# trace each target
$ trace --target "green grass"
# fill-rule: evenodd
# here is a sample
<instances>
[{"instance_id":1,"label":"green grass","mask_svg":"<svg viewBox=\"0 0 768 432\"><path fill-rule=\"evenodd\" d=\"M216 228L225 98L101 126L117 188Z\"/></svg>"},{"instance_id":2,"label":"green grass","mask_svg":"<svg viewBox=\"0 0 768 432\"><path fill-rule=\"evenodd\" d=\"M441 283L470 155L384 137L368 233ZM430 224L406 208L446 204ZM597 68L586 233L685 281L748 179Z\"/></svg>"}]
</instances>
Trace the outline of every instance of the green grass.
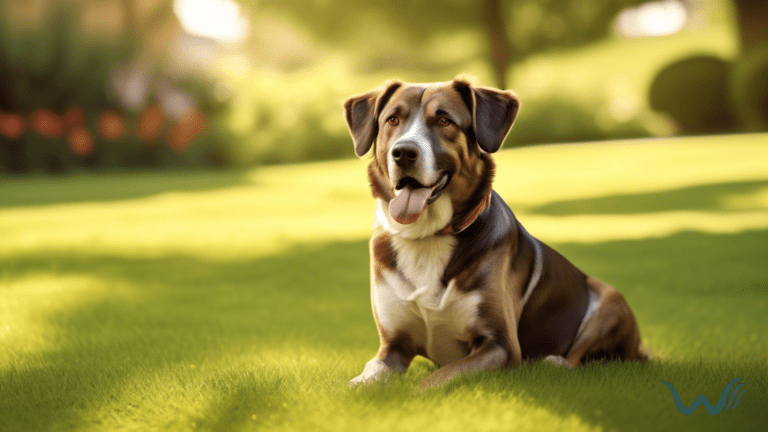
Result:
<instances>
[{"instance_id":1,"label":"green grass","mask_svg":"<svg viewBox=\"0 0 768 432\"><path fill-rule=\"evenodd\" d=\"M768 135L750 135L524 148L499 153L497 188L530 231L566 255L582 269L620 288L638 317L644 342L657 356L646 364L595 364L570 372L532 362L508 371L465 378L442 389L420 394L415 385L435 367L419 358L407 373L385 384L348 390L346 384L375 352L378 342L368 299L367 243L374 205L366 185L364 160L265 168L244 172L154 173L83 175L60 178L4 178L0 184L0 431L102 430L342 430L758 430L768 427L768 317ZM741 376L747 390L736 409L711 417L702 407L688 417L679 414L663 381L673 382L687 405L700 393L715 401L727 382Z\"/></svg>"}]
</instances>

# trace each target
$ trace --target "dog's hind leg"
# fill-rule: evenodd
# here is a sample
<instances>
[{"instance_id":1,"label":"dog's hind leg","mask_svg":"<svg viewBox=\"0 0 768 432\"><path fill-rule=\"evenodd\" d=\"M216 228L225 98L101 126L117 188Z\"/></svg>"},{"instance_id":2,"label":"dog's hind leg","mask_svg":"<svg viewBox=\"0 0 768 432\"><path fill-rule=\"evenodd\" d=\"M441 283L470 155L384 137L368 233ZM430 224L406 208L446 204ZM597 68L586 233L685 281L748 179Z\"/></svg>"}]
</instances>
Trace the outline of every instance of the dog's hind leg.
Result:
<instances>
[{"instance_id":1,"label":"dog's hind leg","mask_svg":"<svg viewBox=\"0 0 768 432\"><path fill-rule=\"evenodd\" d=\"M590 306L595 307L594 312L586 317L571 347L565 356L565 364L571 368L575 368L584 361L589 360L607 359L624 360L638 360L643 361L647 359L647 355L640 347L640 340L639 327L633 314L621 293L609 285L592 277L587 276L586 282L590 293ZM549 362L557 364L563 362L550 360Z\"/></svg>"},{"instance_id":2,"label":"dog's hind leg","mask_svg":"<svg viewBox=\"0 0 768 432\"><path fill-rule=\"evenodd\" d=\"M546 357L545 357L543 361L543 362L551 364L560 367L564 367L571 368L570 364L567 361L565 357L557 355L550 355Z\"/></svg>"}]
</instances>

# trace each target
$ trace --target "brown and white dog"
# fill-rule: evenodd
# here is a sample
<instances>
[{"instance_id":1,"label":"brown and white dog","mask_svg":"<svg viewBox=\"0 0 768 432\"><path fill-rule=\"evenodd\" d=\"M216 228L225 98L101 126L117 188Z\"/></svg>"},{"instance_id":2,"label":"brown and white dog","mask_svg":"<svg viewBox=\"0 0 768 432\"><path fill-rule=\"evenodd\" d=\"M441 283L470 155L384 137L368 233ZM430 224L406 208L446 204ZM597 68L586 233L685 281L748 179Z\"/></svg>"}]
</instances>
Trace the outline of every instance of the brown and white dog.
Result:
<instances>
[{"instance_id":1,"label":"brown and white dog","mask_svg":"<svg viewBox=\"0 0 768 432\"><path fill-rule=\"evenodd\" d=\"M500 148L518 113L519 101L513 92L475 86L464 79L434 84L406 84L394 81L374 91L348 99L345 104L345 116L358 158L375 148L368 172L373 195L378 202L373 235L370 242L372 307L380 338L380 350L350 385L382 380L395 372L404 372L417 354L434 361L440 368L421 383L426 387L443 384L461 375L486 370L498 370L519 365L523 359L543 358L550 363L573 368L585 361L595 359L645 360L636 319L621 294L610 286L581 272L561 255L529 234L492 187L495 166L491 155Z\"/></svg>"}]
</instances>

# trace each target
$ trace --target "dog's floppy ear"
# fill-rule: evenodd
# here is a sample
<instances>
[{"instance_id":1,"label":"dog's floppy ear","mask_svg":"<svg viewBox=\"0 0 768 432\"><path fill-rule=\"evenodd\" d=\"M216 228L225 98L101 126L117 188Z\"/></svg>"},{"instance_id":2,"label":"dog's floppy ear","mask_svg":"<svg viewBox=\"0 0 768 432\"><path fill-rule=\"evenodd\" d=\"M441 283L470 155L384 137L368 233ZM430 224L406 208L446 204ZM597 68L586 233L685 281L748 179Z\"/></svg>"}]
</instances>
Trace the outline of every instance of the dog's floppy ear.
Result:
<instances>
[{"instance_id":1,"label":"dog's floppy ear","mask_svg":"<svg viewBox=\"0 0 768 432\"><path fill-rule=\"evenodd\" d=\"M392 81L382 87L364 94L351 97L344 103L344 112L347 125L354 142L354 147L356 155L360 157L364 156L370 149L378 133L378 115L391 96L402 84L396 81Z\"/></svg>"},{"instance_id":2,"label":"dog's floppy ear","mask_svg":"<svg viewBox=\"0 0 768 432\"><path fill-rule=\"evenodd\" d=\"M509 90L504 91L486 87L475 87L467 81L462 79L456 79L453 84L455 89L459 92L472 113L474 133L478 144L483 151L490 153L498 151L512 126L519 110L520 103L515 93Z\"/></svg>"}]
</instances>

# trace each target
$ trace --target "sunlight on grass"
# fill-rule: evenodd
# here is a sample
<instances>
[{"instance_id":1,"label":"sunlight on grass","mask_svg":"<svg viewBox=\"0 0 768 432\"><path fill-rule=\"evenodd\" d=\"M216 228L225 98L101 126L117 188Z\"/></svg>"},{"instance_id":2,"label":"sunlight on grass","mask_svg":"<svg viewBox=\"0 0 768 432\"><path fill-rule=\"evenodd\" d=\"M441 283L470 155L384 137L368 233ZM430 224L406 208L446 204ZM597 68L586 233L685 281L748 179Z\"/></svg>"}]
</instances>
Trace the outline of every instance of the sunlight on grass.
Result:
<instances>
[{"instance_id":1,"label":"sunlight on grass","mask_svg":"<svg viewBox=\"0 0 768 432\"><path fill-rule=\"evenodd\" d=\"M713 137L612 141L600 143L585 143L565 146L557 145L521 148L501 152L497 157L496 188L504 198L514 204L533 206L548 202L610 195L678 189L692 185L768 179L768 167L765 163L768 157L768 134Z\"/></svg>"},{"instance_id":2,"label":"sunlight on grass","mask_svg":"<svg viewBox=\"0 0 768 432\"><path fill-rule=\"evenodd\" d=\"M66 337L63 330L52 323L52 318L62 312L71 312L107 298L117 298L123 301L130 301L131 289L124 283L109 283L89 275L69 276L42 274L21 279L1 280L2 294L0 298L0 359L6 358L19 359L41 351L55 350ZM0 373L12 364L7 361L0 361Z\"/></svg>"},{"instance_id":3,"label":"sunlight on grass","mask_svg":"<svg viewBox=\"0 0 768 432\"><path fill-rule=\"evenodd\" d=\"M409 380L397 378L386 387L376 386L349 391L337 372L348 375L354 371L335 351L304 346L292 341L272 348L263 347L250 354L237 356L225 355L215 360L168 365L153 374L140 375L127 382L105 403L89 407L73 424L95 420L106 429L120 429L122 417L150 417L155 423L159 417L169 430L219 430L223 428L270 430L318 430L353 431L367 428L412 431L435 430L463 430L494 431L501 424L515 425L516 430L529 431L541 430L542 426L559 430L590 431L603 430L599 426L589 425L576 414L562 412L542 405L527 393L499 392L480 387L453 394L439 392L420 394ZM460 417L454 414L458 406L461 411ZM433 414L425 417L426 410Z\"/></svg>"},{"instance_id":4,"label":"sunlight on grass","mask_svg":"<svg viewBox=\"0 0 768 432\"><path fill-rule=\"evenodd\" d=\"M11 207L0 210L0 229L3 233L0 256L9 256L29 250L76 250L146 256L182 254L215 259L265 256L298 243L364 239L370 235L375 205L367 185L366 159L256 169L243 175L242 184L207 191L158 193L142 198L100 203L81 202L40 207ZM761 193L724 198L730 211L734 205L751 206L752 210L723 214L713 211L555 217L534 214L531 208L553 202L621 194L635 194L683 188L691 185L768 179L768 148L765 134L671 140L624 141L563 146L545 146L506 150L497 155L496 189L534 234L546 241L593 241L661 236L680 231L731 232L768 227L768 207ZM15 193L26 194L24 180L10 186Z\"/></svg>"},{"instance_id":5,"label":"sunlight on grass","mask_svg":"<svg viewBox=\"0 0 768 432\"><path fill-rule=\"evenodd\" d=\"M768 179L768 148L766 135L650 140L580 144L568 147L548 146L519 149L502 152L497 159L498 166L495 187L530 231L543 240L561 242L591 242L664 236L686 230L727 233L768 227L768 207L759 191L751 194L724 198L724 209L736 210L730 200L735 199L740 207L751 210L726 214L714 211L680 211L619 215L571 215L552 217L534 214L533 207L552 202L600 197L622 194L639 194L679 189L696 185Z\"/></svg>"},{"instance_id":6,"label":"sunlight on grass","mask_svg":"<svg viewBox=\"0 0 768 432\"><path fill-rule=\"evenodd\" d=\"M710 212L692 212L688 211L617 215L594 215L550 217L546 216L532 216L522 212L517 213L518 218L536 237L549 242L572 242L589 243L628 239L640 239L665 236L684 231L697 231L709 233L736 233L749 230L763 229L768 227L768 209L761 211L742 212L734 214L721 214Z\"/></svg>"},{"instance_id":7,"label":"sunlight on grass","mask_svg":"<svg viewBox=\"0 0 768 432\"><path fill-rule=\"evenodd\" d=\"M173 430L224 431L247 430L530 430L651 430L660 424L670 430L721 430L732 421L747 428L765 423L758 410L765 395L766 357L766 243L768 236L768 135L750 135L546 146L505 150L498 154L496 188L531 233L550 243L585 271L619 287L636 314L644 341L658 357L647 364L606 364L565 371L532 361L512 370L469 377L436 391L420 393L416 384L436 368L431 362L418 357L407 373L385 384L351 390L345 385L376 351L378 340L370 309L367 241L375 209L366 180L367 159L260 168L240 173L144 173L5 180L0 192L0 389L1 430ZM715 395L737 375L750 385L739 410L729 417L695 413L689 418L677 412L661 379L671 382L690 394Z\"/></svg>"},{"instance_id":8,"label":"sunlight on grass","mask_svg":"<svg viewBox=\"0 0 768 432\"><path fill-rule=\"evenodd\" d=\"M156 256L170 253L191 254L215 259L237 256L263 256L302 241L325 241L360 238L370 232L373 204L365 190L365 166L353 163L336 163L283 169L269 168L247 175L248 184L206 192L185 193L181 192L162 193L145 198L96 204L86 203L52 205L41 211L38 207L5 209L0 214L0 225L5 233L0 255L36 250L65 250L72 249ZM314 177L304 171L317 173Z\"/></svg>"}]
</instances>

